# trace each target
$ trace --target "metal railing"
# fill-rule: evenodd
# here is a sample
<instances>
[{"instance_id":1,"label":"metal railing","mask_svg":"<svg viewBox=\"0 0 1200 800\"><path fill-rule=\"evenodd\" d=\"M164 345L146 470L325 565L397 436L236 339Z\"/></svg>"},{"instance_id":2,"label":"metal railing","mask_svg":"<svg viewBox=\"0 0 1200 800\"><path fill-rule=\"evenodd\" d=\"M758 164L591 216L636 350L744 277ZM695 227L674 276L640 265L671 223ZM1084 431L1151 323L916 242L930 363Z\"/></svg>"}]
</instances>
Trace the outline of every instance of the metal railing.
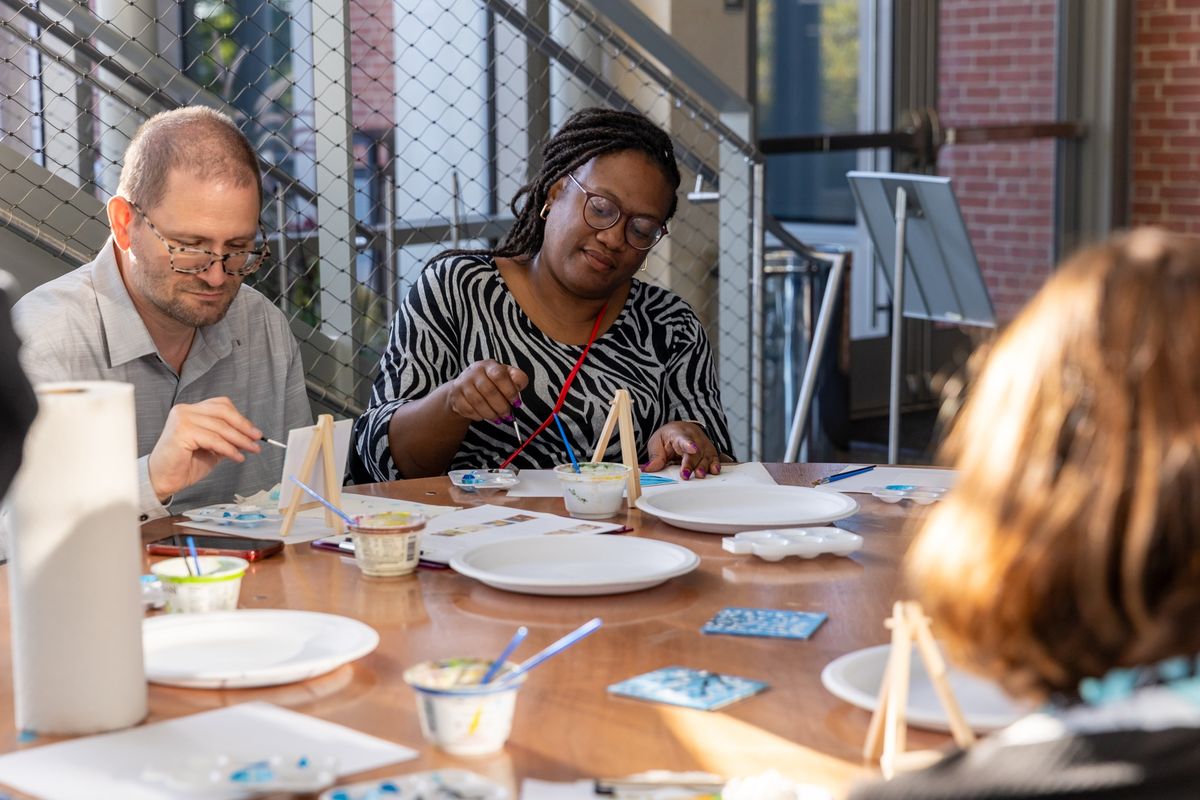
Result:
<instances>
[{"instance_id":1,"label":"metal railing","mask_svg":"<svg viewBox=\"0 0 1200 800\"><path fill-rule=\"evenodd\" d=\"M681 204L668 241L651 253L645 275L683 295L697 310L713 341L738 456L757 456L761 429L762 160L749 140L750 107L625 0L546 0L542 4L504 0L183 0L160 18L154 0L96 0L90 8L70 0L0 0L0 167L0 184L42 170L77 190L57 200L78 215L91 212L113 192L123 148L138 124L155 112L187 104L212 105L236 119L263 157L267 198L262 216L278 256L252 283L287 313L302 344L311 394L322 404L352 415L365 405L397 303L429 256L445 246L483 244L508 230L507 201L539 156L540 138L581 106L604 104L642 111L668 130L675 141L686 188L709 186ZM22 198L0 189L0 224L76 263L92 255L84 246L20 213Z\"/></svg>"}]
</instances>

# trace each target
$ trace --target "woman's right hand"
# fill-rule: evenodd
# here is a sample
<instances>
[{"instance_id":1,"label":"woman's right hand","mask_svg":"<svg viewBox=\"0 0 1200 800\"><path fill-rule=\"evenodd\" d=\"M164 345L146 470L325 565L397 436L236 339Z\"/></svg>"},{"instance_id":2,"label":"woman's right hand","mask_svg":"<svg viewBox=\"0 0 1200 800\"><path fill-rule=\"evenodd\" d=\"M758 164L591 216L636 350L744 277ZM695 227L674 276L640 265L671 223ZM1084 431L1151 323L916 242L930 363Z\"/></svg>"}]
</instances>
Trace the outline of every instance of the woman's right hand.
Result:
<instances>
[{"instance_id":1,"label":"woman's right hand","mask_svg":"<svg viewBox=\"0 0 1200 800\"><path fill-rule=\"evenodd\" d=\"M509 416L513 407L520 405L519 393L529 384L528 376L520 369L488 359L475 362L469 366L456 378L450 382L447 402L451 411L463 418L474 421L488 420L502 421Z\"/></svg>"}]
</instances>

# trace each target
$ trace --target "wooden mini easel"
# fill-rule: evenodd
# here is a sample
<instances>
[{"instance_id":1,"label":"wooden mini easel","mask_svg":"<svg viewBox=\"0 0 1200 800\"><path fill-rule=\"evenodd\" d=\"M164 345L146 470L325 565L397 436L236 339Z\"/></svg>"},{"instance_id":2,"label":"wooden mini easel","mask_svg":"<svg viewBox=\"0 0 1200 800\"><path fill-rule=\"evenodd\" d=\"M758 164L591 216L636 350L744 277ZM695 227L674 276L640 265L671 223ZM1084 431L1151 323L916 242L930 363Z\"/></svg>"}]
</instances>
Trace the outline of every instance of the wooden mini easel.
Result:
<instances>
[{"instance_id":1,"label":"wooden mini easel","mask_svg":"<svg viewBox=\"0 0 1200 800\"><path fill-rule=\"evenodd\" d=\"M316 487L332 504L340 506L340 496L341 482L335 472L334 441L334 421L332 415L319 415L315 430L296 477L311 486L313 482L312 476L319 457L323 466L324 487ZM280 535L287 537L299 511L321 506L316 500L301 502L308 494L297 485L292 485L293 491L285 512ZM326 524L338 534L344 533L344 524L341 518L326 508L325 513ZM283 481L289 482L292 476L284 474Z\"/></svg>"},{"instance_id":2,"label":"wooden mini easel","mask_svg":"<svg viewBox=\"0 0 1200 800\"><path fill-rule=\"evenodd\" d=\"M892 632L891 650L882 681L876 707L871 720L863 753L868 762L878 758L884 778L890 779L898 772L926 765L941 755L936 753L920 752L905 753L906 741L906 711L910 678L910 663L912 647L915 642L932 685L946 714L952 735L957 745L964 749L975 743L975 737L967 723L946 678L947 668L930 630L929 621L920 605L912 601L899 601L894 604L892 617L884 623Z\"/></svg>"},{"instance_id":3,"label":"wooden mini easel","mask_svg":"<svg viewBox=\"0 0 1200 800\"><path fill-rule=\"evenodd\" d=\"M627 477L627 497L631 508L640 496L640 470L637 457L637 444L632 421L632 407L631 398L627 390L619 389L615 393L607 419L602 430L591 461L598 462L602 461L614 428L619 424L619 436L621 447L622 462L631 469Z\"/></svg>"}]
</instances>

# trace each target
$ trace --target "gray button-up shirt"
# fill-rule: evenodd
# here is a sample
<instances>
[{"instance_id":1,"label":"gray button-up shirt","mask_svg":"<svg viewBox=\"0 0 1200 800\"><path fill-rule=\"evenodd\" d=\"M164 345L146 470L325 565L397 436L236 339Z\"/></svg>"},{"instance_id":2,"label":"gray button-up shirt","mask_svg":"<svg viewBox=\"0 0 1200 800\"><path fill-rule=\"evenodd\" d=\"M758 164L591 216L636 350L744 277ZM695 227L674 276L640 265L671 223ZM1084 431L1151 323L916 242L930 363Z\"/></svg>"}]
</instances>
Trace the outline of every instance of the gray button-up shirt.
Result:
<instances>
[{"instance_id":1,"label":"gray button-up shirt","mask_svg":"<svg viewBox=\"0 0 1200 800\"><path fill-rule=\"evenodd\" d=\"M225 396L270 439L286 440L288 430L313 424L299 349L284 315L261 294L243 284L223 320L198 330L180 375L163 361L122 280L111 238L95 260L23 296L13 309L14 322L22 338L21 363L32 382L106 380L128 382L135 386L142 519L159 517L207 504L233 501L235 493L248 494L275 485L282 473L283 451L264 444L261 455L248 453L243 464L222 460L205 479L173 496L169 509L159 503L149 481L147 462L173 405Z\"/></svg>"}]
</instances>

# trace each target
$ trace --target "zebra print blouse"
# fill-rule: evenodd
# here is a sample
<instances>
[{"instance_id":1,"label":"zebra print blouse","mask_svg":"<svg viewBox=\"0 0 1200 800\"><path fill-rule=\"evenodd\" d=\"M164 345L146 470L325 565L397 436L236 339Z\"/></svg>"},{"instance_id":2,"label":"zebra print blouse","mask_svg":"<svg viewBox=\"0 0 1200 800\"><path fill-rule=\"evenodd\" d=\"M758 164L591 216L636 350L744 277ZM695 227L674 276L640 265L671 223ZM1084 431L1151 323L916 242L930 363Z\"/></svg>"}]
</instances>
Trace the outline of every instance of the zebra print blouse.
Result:
<instances>
[{"instance_id":1,"label":"zebra print blouse","mask_svg":"<svg viewBox=\"0 0 1200 800\"><path fill-rule=\"evenodd\" d=\"M352 477L359 482L401 478L389 452L386 433L394 411L403 404L421 398L457 376L473 362L488 358L520 368L531 378L514 412L522 437L528 436L550 413L564 381L582 351L582 345L564 345L548 337L521 311L490 256L458 256L437 261L422 272L396 315L367 411L355 422ZM617 388L630 390L640 461L648 460L646 444L655 431L667 422L690 419L700 423L721 453L733 454L708 340L696 315L682 299L670 291L634 280L624 307L609 330L597 338L567 396L560 416L575 452L589 459ZM472 422L451 465L451 469L496 467L520 445L512 423ZM567 460L554 425L542 432L512 463L519 468L549 468ZM604 457L619 461L619 437L614 436Z\"/></svg>"}]
</instances>

